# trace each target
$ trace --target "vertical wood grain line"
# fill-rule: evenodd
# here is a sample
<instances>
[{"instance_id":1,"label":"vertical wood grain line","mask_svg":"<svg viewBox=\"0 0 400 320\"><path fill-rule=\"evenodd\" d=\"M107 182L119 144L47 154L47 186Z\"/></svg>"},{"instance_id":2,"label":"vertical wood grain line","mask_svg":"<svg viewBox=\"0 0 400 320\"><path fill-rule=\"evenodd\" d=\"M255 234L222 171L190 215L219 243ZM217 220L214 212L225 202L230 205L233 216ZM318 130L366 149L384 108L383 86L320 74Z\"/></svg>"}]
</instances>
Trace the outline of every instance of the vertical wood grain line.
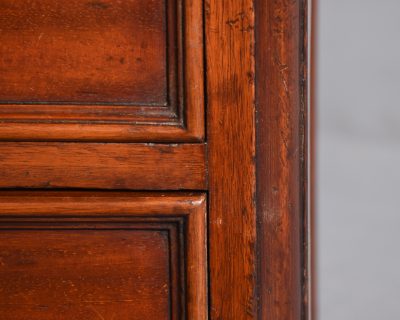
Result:
<instances>
[{"instance_id":1,"label":"vertical wood grain line","mask_svg":"<svg viewBox=\"0 0 400 320\"><path fill-rule=\"evenodd\" d=\"M308 223L306 219L307 171L307 99L305 95L307 90L307 53L304 42L307 37L306 30L307 0L256 0L257 26L256 42L257 46L256 62L257 72L257 194L259 269L259 319L288 320L298 320L305 316L305 297L306 291L303 286L307 276L305 251L307 243L305 231Z\"/></svg>"},{"instance_id":2,"label":"vertical wood grain line","mask_svg":"<svg viewBox=\"0 0 400 320\"><path fill-rule=\"evenodd\" d=\"M235 320L248 319L255 319L256 315L256 216L255 193L255 108L254 59L254 17L253 0L207 0L205 4L206 26L208 114L209 171L210 247L210 289L211 301L210 311L211 319Z\"/></svg>"}]
</instances>

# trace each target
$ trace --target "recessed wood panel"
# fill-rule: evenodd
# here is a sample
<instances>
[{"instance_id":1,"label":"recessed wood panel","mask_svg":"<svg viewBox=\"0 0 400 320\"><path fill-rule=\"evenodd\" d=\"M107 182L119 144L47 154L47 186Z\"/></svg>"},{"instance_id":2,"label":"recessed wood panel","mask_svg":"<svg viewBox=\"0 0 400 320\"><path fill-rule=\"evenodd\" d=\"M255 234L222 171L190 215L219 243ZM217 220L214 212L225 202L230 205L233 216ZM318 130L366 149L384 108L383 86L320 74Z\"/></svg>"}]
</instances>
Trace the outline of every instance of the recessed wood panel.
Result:
<instances>
[{"instance_id":1,"label":"recessed wood panel","mask_svg":"<svg viewBox=\"0 0 400 320\"><path fill-rule=\"evenodd\" d=\"M68 140L175 141L199 141L204 135L203 48L202 1L172 0L101 0L41 1L5 0L0 3L0 118L0 139L37 140Z\"/></svg>"},{"instance_id":2,"label":"recessed wood panel","mask_svg":"<svg viewBox=\"0 0 400 320\"><path fill-rule=\"evenodd\" d=\"M8 230L0 230L0 289L2 319L25 319L29 314L29 319L138 319L168 319L169 315L170 288L168 235L167 231L137 230L95 230L96 225L88 226L91 230L67 229L72 227L65 223L60 230L51 230L51 225L41 230L38 225L35 230L25 230L23 226L13 226ZM25 227L36 227L32 223Z\"/></svg>"},{"instance_id":3,"label":"recessed wood panel","mask_svg":"<svg viewBox=\"0 0 400 320\"><path fill-rule=\"evenodd\" d=\"M167 17L165 0L127 0L123 1L103 0L71 0L67 1L37 0L4 0L0 2L1 13L0 81L0 102L5 103L79 103L126 103L140 105L167 105ZM170 60L170 64L175 61L173 54Z\"/></svg>"},{"instance_id":4,"label":"recessed wood panel","mask_svg":"<svg viewBox=\"0 0 400 320\"><path fill-rule=\"evenodd\" d=\"M207 319L206 283L206 231L205 198L202 194L172 193L168 194L99 192L0 192L0 315L7 320L37 319Z\"/></svg>"}]
</instances>

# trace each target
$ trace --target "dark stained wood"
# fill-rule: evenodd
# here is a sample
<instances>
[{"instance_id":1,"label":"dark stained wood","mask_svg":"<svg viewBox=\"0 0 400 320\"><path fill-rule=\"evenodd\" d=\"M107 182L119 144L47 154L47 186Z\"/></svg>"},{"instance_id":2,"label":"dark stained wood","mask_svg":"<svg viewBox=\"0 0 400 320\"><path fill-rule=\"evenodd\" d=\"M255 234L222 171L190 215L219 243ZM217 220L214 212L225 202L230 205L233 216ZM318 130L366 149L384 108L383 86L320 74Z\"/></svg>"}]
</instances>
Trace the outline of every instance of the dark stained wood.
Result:
<instances>
[{"instance_id":1,"label":"dark stained wood","mask_svg":"<svg viewBox=\"0 0 400 320\"><path fill-rule=\"evenodd\" d=\"M255 179L255 104L254 65L254 12L252 0L227 1L207 0L205 4L206 10L208 119L209 169L210 262L210 292L211 300L210 311L211 319L253 319L257 318L256 277L256 228Z\"/></svg>"},{"instance_id":2,"label":"dark stained wood","mask_svg":"<svg viewBox=\"0 0 400 320\"><path fill-rule=\"evenodd\" d=\"M135 0L120 1L112 0L90 1L82 0L62 1L16 0L1 1L0 43L0 140L73 141L201 141L204 137L203 12L201 0L190 1L182 0L145 1Z\"/></svg>"},{"instance_id":3,"label":"dark stained wood","mask_svg":"<svg viewBox=\"0 0 400 320\"><path fill-rule=\"evenodd\" d=\"M120 189L153 190L161 189L178 190L186 189L193 190L203 190L207 189L206 160L205 144L100 144L86 143L24 143L2 142L0 146L0 188L87 188Z\"/></svg>"},{"instance_id":4,"label":"dark stained wood","mask_svg":"<svg viewBox=\"0 0 400 320\"><path fill-rule=\"evenodd\" d=\"M256 58L257 100L257 192L259 263L259 319L290 320L309 319L308 304L308 237L307 196L308 192L307 165L307 103L307 80L308 76L307 47L309 37L307 33L308 0L291 1L262 0L256 1L257 27L256 32L257 54Z\"/></svg>"},{"instance_id":5,"label":"dark stained wood","mask_svg":"<svg viewBox=\"0 0 400 320\"><path fill-rule=\"evenodd\" d=\"M1 297L0 312L6 320L25 319L28 314L30 319L101 319L186 319L207 319L206 250L206 209L205 196L200 194L178 193L66 192L21 192L1 191L0 196L0 269Z\"/></svg>"}]
</instances>

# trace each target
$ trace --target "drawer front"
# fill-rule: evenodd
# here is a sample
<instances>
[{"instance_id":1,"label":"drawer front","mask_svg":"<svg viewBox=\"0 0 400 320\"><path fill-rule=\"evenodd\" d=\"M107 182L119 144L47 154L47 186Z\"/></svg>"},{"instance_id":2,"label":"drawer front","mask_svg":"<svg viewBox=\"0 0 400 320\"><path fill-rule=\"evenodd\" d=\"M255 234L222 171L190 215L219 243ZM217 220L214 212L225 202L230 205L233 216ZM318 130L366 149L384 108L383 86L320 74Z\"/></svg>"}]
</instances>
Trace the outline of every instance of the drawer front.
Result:
<instances>
[{"instance_id":1,"label":"drawer front","mask_svg":"<svg viewBox=\"0 0 400 320\"><path fill-rule=\"evenodd\" d=\"M205 197L201 194L182 194L75 192L2 192L0 200L0 312L2 319L35 319L58 319L61 313L63 319L204 319L207 313L206 292L206 226Z\"/></svg>"},{"instance_id":2,"label":"drawer front","mask_svg":"<svg viewBox=\"0 0 400 320\"><path fill-rule=\"evenodd\" d=\"M203 42L202 1L172 0L128 0L124 1L112 0L91 1L81 0L62 1L42 0L3 0L0 4L2 15L0 22L0 121L4 123L0 128L0 139L56 140L193 141L202 139L204 135Z\"/></svg>"}]
</instances>

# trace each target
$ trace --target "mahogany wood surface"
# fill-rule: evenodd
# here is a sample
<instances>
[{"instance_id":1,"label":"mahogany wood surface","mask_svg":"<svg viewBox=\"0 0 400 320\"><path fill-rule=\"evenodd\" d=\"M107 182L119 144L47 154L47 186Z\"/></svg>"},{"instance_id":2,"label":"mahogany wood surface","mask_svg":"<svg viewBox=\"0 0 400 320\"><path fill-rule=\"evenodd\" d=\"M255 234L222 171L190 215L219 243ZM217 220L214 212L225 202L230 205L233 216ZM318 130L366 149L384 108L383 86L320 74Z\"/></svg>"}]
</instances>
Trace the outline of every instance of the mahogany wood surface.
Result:
<instances>
[{"instance_id":1,"label":"mahogany wood surface","mask_svg":"<svg viewBox=\"0 0 400 320\"><path fill-rule=\"evenodd\" d=\"M256 251L255 154L255 99L254 30L254 9L252 0L227 1L206 0L207 75L208 109L207 121L209 150L209 190L210 240L210 315L211 319L253 319L257 318L256 277Z\"/></svg>"},{"instance_id":2,"label":"mahogany wood surface","mask_svg":"<svg viewBox=\"0 0 400 320\"><path fill-rule=\"evenodd\" d=\"M65 192L12 192L2 191L0 195L0 315L4 320L29 319L207 319L206 250L206 206L204 194L167 193Z\"/></svg>"},{"instance_id":3,"label":"mahogany wood surface","mask_svg":"<svg viewBox=\"0 0 400 320\"><path fill-rule=\"evenodd\" d=\"M210 293L211 297L210 314L212 319L261 319L288 320L309 319L308 302L307 203L307 52L308 38L307 31L308 1L215 1L206 1L206 12L208 117L210 232Z\"/></svg>"},{"instance_id":4,"label":"mahogany wood surface","mask_svg":"<svg viewBox=\"0 0 400 320\"><path fill-rule=\"evenodd\" d=\"M175 52L167 56L167 39L174 45L174 36L168 39L166 5L165 1L142 1L134 0L120 1L92 1L72 0L68 1L36 0L2 0L1 5L1 52L0 67L2 71L0 98L2 103L41 104L103 104L124 103L142 106L166 106L168 102L168 72L175 73ZM175 25L175 18L172 14L171 25ZM167 57L171 67L167 70ZM168 1L170 6L175 1Z\"/></svg>"},{"instance_id":5,"label":"mahogany wood surface","mask_svg":"<svg viewBox=\"0 0 400 320\"><path fill-rule=\"evenodd\" d=\"M162 189L167 190L205 190L207 186L206 150L204 144L129 144L57 143L1 142L0 147L0 188L78 188L156 190Z\"/></svg>"},{"instance_id":6,"label":"mahogany wood surface","mask_svg":"<svg viewBox=\"0 0 400 320\"><path fill-rule=\"evenodd\" d=\"M308 182L307 170L308 92L308 6L312 2L304 0L298 1L256 0L257 33L256 67L257 89L257 198L259 271L258 275L259 319L289 320L310 319L309 307L308 238L307 186Z\"/></svg>"},{"instance_id":7,"label":"mahogany wood surface","mask_svg":"<svg viewBox=\"0 0 400 320\"><path fill-rule=\"evenodd\" d=\"M0 272L1 300L0 310L3 319L26 319L27 315L32 319L89 319L97 317L124 319L167 319L169 315L169 289L170 276L168 271L171 261L169 261L168 232L164 230L136 230L129 226L130 230L124 230L110 224L103 226L96 224L84 224L90 230L81 230L76 226L71 226L67 223L63 224L61 230L57 230L58 225L35 226L35 223L15 226L7 224L7 230L0 230L0 256L2 267ZM104 231L100 228L111 228Z\"/></svg>"},{"instance_id":8,"label":"mahogany wood surface","mask_svg":"<svg viewBox=\"0 0 400 320\"><path fill-rule=\"evenodd\" d=\"M59 0L0 0L0 53L0 319L81 319L300 320L310 319L308 167L309 78L308 51L309 39L308 12L312 0L73 0L67 2Z\"/></svg>"},{"instance_id":9,"label":"mahogany wood surface","mask_svg":"<svg viewBox=\"0 0 400 320\"><path fill-rule=\"evenodd\" d=\"M48 140L127 141L198 141L204 138L204 115L203 34L202 1L172 0L128 0L124 1L108 0L95 1L77 0L67 1L5 0L0 2L1 15L0 20L0 121L0 140Z\"/></svg>"}]
</instances>

